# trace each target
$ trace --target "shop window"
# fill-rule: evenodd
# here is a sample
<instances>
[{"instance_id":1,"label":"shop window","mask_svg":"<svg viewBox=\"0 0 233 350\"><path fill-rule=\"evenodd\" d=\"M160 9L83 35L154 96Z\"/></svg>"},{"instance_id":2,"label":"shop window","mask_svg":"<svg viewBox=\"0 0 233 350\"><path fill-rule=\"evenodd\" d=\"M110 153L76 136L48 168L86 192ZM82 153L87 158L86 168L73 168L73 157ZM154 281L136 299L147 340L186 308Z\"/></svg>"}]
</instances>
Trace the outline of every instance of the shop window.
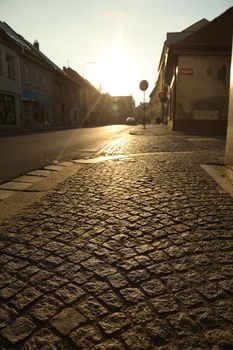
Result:
<instances>
[{"instance_id":1,"label":"shop window","mask_svg":"<svg viewBox=\"0 0 233 350\"><path fill-rule=\"evenodd\" d=\"M23 105L24 117L30 117L31 113L30 104L30 102L26 102L24 101Z\"/></svg>"},{"instance_id":2,"label":"shop window","mask_svg":"<svg viewBox=\"0 0 233 350\"><path fill-rule=\"evenodd\" d=\"M24 125L25 125L29 126L32 118L31 117L31 102L27 101L23 101L23 121Z\"/></svg>"},{"instance_id":3,"label":"shop window","mask_svg":"<svg viewBox=\"0 0 233 350\"><path fill-rule=\"evenodd\" d=\"M0 94L0 125L11 125L16 124L16 120L15 103L15 97L13 96L2 94Z\"/></svg>"},{"instance_id":4,"label":"shop window","mask_svg":"<svg viewBox=\"0 0 233 350\"><path fill-rule=\"evenodd\" d=\"M6 58L7 70L7 74L9 79L11 80L15 80L15 65L13 56L12 56L8 54L6 54Z\"/></svg>"},{"instance_id":5,"label":"shop window","mask_svg":"<svg viewBox=\"0 0 233 350\"><path fill-rule=\"evenodd\" d=\"M41 122L40 113L40 104L38 103L34 103L34 112L35 120L38 124L39 123Z\"/></svg>"},{"instance_id":6,"label":"shop window","mask_svg":"<svg viewBox=\"0 0 233 350\"><path fill-rule=\"evenodd\" d=\"M41 116L40 120L43 124L45 121L45 112L46 112L44 107L42 107L41 110Z\"/></svg>"}]
</instances>

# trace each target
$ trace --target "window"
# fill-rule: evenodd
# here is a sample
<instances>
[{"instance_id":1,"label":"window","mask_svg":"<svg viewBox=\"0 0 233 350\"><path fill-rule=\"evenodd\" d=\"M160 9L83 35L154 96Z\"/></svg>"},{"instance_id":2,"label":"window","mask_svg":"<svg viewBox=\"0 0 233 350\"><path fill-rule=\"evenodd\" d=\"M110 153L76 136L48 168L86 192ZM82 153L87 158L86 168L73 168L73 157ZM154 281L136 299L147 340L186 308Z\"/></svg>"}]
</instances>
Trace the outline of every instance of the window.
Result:
<instances>
[{"instance_id":1,"label":"window","mask_svg":"<svg viewBox=\"0 0 233 350\"><path fill-rule=\"evenodd\" d=\"M47 81L45 73L42 73L42 88L45 90L47 90Z\"/></svg>"},{"instance_id":2,"label":"window","mask_svg":"<svg viewBox=\"0 0 233 350\"><path fill-rule=\"evenodd\" d=\"M37 70L35 70L34 83L35 87L39 88L40 87L39 76L39 71Z\"/></svg>"},{"instance_id":3,"label":"window","mask_svg":"<svg viewBox=\"0 0 233 350\"><path fill-rule=\"evenodd\" d=\"M23 111L24 117L30 117L31 113L31 103L27 101L24 101L23 104Z\"/></svg>"},{"instance_id":4,"label":"window","mask_svg":"<svg viewBox=\"0 0 233 350\"><path fill-rule=\"evenodd\" d=\"M13 56L11 56L8 54L6 54L6 58L7 70L7 75L10 80L15 80L15 67L14 60Z\"/></svg>"},{"instance_id":5,"label":"window","mask_svg":"<svg viewBox=\"0 0 233 350\"><path fill-rule=\"evenodd\" d=\"M34 83L35 87L40 87L40 75L38 70L36 68L34 78Z\"/></svg>"},{"instance_id":6,"label":"window","mask_svg":"<svg viewBox=\"0 0 233 350\"><path fill-rule=\"evenodd\" d=\"M29 66L28 64L23 64L23 80L25 84L29 84L30 83L30 79Z\"/></svg>"},{"instance_id":7,"label":"window","mask_svg":"<svg viewBox=\"0 0 233 350\"><path fill-rule=\"evenodd\" d=\"M54 85L55 95L55 96L59 96L60 94L60 86L59 85L55 83Z\"/></svg>"},{"instance_id":8,"label":"window","mask_svg":"<svg viewBox=\"0 0 233 350\"><path fill-rule=\"evenodd\" d=\"M16 119L15 104L15 100L14 96L6 95L4 94L0 94L0 125L9 125L16 124Z\"/></svg>"}]
</instances>

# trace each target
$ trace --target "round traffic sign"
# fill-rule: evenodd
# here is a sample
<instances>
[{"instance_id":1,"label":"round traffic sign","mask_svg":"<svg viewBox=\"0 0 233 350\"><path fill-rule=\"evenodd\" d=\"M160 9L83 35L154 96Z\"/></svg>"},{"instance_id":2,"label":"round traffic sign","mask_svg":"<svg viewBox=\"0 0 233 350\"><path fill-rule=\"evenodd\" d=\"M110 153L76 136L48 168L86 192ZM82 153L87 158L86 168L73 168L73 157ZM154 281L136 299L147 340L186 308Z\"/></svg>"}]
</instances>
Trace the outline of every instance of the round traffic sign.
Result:
<instances>
[{"instance_id":1,"label":"round traffic sign","mask_svg":"<svg viewBox=\"0 0 233 350\"><path fill-rule=\"evenodd\" d=\"M143 91L145 91L148 87L149 84L148 83L146 80L142 80L139 85L140 89Z\"/></svg>"}]
</instances>

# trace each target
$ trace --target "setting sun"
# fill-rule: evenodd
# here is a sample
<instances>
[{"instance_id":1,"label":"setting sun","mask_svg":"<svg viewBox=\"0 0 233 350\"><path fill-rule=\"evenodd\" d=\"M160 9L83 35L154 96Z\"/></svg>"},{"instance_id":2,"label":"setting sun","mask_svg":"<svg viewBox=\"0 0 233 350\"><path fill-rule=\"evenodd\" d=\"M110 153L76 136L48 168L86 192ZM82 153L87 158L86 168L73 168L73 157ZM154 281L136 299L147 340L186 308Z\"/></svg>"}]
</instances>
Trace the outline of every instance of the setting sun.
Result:
<instances>
[{"instance_id":1,"label":"setting sun","mask_svg":"<svg viewBox=\"0 0 233 350\"><path fill-rule=\"evenodd\" d=\"M102 57L97 65L96 79L99 83L103 92L106 92L112 95L128 95L132 93L132 81L134 78L134 65L132 61L128 55L124 52L120 46L116 44L106 55Z\"/></svg>"}]
</instances>

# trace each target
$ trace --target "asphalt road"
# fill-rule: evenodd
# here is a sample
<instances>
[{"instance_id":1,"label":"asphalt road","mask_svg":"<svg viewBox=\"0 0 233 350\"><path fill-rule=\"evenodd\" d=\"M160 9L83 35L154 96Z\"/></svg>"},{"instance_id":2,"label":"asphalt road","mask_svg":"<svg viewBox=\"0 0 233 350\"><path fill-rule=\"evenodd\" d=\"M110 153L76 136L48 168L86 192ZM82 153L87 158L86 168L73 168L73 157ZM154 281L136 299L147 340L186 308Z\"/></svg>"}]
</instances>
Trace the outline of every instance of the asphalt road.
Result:
<instances>
[{"instance_id":1,"label":"asphalt road","mask_svg":"<svg viewBox=\"0 0 233 350\"><path fill-rule=\"evenodd\" d=\"M78 158L84 155L91 154L96 152L109 142L112 138L119 137L121 133L130 129L130 127L125 125L113 125L101 127L66 130L42 133L38 133L19 135L0 139L0 183L3 183L33 170L41 168L53 162Z\"/></svg>"}]
</instances>

